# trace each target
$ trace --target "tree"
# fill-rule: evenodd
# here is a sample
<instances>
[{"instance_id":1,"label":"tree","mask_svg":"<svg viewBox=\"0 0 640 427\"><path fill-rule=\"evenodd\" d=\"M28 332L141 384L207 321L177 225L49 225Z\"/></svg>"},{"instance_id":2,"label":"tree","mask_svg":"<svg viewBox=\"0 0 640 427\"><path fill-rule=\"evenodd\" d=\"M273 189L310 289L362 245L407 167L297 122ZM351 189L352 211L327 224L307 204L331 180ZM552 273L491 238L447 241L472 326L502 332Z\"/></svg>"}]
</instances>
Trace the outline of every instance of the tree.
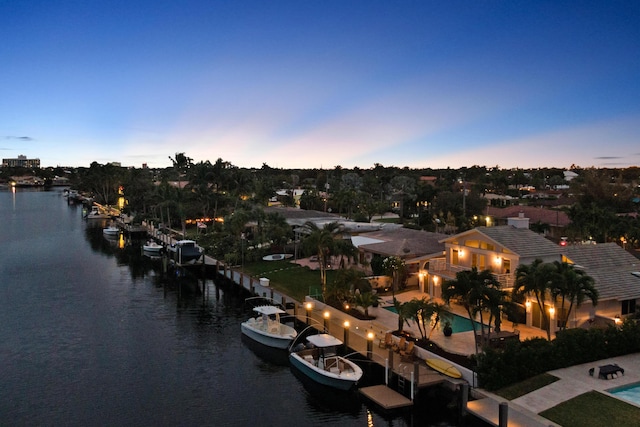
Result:
<instances>
[{"instance_id":1,"label":"tree","mask_svg":"<svg viewBox=\"0 0 640 427\"><path fill-rule=\"evenodd\" d=\"M486 342L484 334L484 323L482 320L482 313L485 307L483 300L485 299L488 287L500 287L495 278L489 270L478 271L474 266L471 270L464 270L456 273L456 279L443 282L442 295L444 300L448 305L454 299L464 307L471 322L474 334L477 341L477 327L474 318L476 314L480 314L481 318L481 334L482 342ZM476 344L476 352L478 347Z\"/></svg>"},{"instance_id":2,"label":"tree","mask_svg":"<svg viewBox=\"0 0 640 427\"><path fill-rule=\"evenodd\" d=\"M362 307L364 311L364 315L368 317L368 310L371 306L376 304L379 301L380 297L372 292L363 292L361 293L356 293L354 297L354 304L358 307Z\"/></svg>"},{"instance_id":3,"label":"tree","mask_svg":"<svg viewBox=\"0 0 640 427\"><path fill-rule=\"evenodd\" d=\"M550 322L549 316L545 308L547 297L552 288L552 281L554 277L554 269L552 264L545 264L541 259L536 259L529 265L520 265L516 271L516 276L515 285L512 292L514 300L527 295L533 295L540 309L543 322L543 326L547 333L548 340L551 340Z\"/></svg>"},{"instance_id":4,"label":"tree","mask_svg":"<svg viewBox=\"0 0 640 427\"><path fill-rule=\"evenodd\" d=\"M395 256L386 257L383 261L383 268L384 272L392 278L392 291L394 294L398 291L400 279L405 271L406 268L404 260L402 258Z\"/></svg>"},{"instance_id":5,"label":"tree","mask_svg":"<svg viewBox=\"0 0 640 427\"><path fill-rule=\"evenodd\" d=\"M578 308L588 298L594 306L598 304L598 294L593 278L589 276L582 270L578 270L572 265L565 262L554 261L555 273L554 286L552 292L555 301L559 296L561 300L560 312L558 318L561 329L565 329L567 325L569 317L574 305ZM569 304L568 310L564 310L567 300Z\"/></svg>"},{"instance_id":6,"label":"tree","mask_svg":"<svg viewBox=\"0 0 640 427\"><path fill-rule=\"evenodd\" d=\"M317 255L320 268L323 299L326 294L326 270L330 255L334 252L336 245L336 240L342 237L342 226L336 222L331 222L326 224L321 228L311 221L306 221L302 227L305 236L302 242L305 249L309 252L315 253Z\"/></svg>"},{"instance_id":7,"label":"tree","mask_svg":"<svg viewBox=\"0 0 640 427\"><path fill-rule=\"evenodd\" d=\"M430 300L427 296L420 299L414 298L406 304L404 313L405 317L414 321L418 327L422 340L426 340L430 338L433 331L437 326L442 318L448 318L449 314L444 305ZM427 337L427 331L430 327L431 329Z\"/></svg>"}]
</instances>

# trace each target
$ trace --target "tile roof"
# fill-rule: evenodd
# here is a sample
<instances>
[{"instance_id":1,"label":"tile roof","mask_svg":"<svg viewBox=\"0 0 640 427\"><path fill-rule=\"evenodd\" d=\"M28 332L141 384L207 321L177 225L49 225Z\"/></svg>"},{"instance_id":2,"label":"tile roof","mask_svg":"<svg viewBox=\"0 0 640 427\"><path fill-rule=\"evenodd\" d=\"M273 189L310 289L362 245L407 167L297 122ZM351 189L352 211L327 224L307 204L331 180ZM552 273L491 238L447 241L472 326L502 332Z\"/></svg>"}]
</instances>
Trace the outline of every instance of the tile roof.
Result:
<instances>
[{"instance_id":1,"label":"tile roof","mask_svg":"<svg viewBox=\"0 0 640 427\"><path fill-rule=\"evenodd\" d=\"M523 258L528 258L553 256L557 255L559 260L562 253L562 248L541 235L526 228L517 228L510 225L505 226L483 227L477 227L473 229L455 236L448 236L447 240L456 240L465 235L470 235L475 232L480 233L496 243L508 249Z\"/></svg>"},{"instance_id":2,"label":"tile roof","mask_svg":"<svg viewBox=\"0 0 640 427\"><path fill-rule=\"evenodd\" d=\"M640 277L631 273L640 271L640 260L613 242L593 245L572 245L565 247L565 255L572 262L584 269L587 274L593 278L599 293L599 300L603 301L611 299L624 300L640 298Z\"/></svg>"},{"instance_id":3,"label":"tile roof","mask_svg":"<svg viewBox=\"0 0 640 427\"><path fill-rule=\"evenodd\" d=\"M502 208L498 208L490 206L487 207L487 214L496 218L504 218L517 217L521 211L525 217L530 219L530 223L536 223L539 221L544 224L548 224L552 226L564 227L568 226L571 222L567 214L562 211L532 206L519 205Z\"/></svg>"},{"instance_id":4,"label":"tile roof","mask_svg":"<svg viewBox=\"0 0 640 427\"><path fill-rule=\"evenodd\" d=\"M382 240L383 242L360 245L359 247L367 251L386 256L397 256L405 258L411 258L443 252L446 246L441 241L446 235L442 234L404 228L394 227L390 227L375 231L361 234L369 238Z\"/></svg>"}]
</instances>

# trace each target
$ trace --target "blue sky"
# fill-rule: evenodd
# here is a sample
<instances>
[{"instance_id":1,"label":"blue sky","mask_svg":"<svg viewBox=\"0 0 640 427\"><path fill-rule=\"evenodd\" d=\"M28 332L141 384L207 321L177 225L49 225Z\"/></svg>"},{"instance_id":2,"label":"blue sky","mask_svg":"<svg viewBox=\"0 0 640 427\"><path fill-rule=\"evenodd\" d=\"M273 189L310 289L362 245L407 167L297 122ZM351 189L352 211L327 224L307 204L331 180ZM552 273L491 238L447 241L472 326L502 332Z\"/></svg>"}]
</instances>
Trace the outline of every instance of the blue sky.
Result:
<instances>
[{"instance_id":1,"label":"blue sky","mask_svg":"<svg viewBox=\"0 0 640 427\"><path fill-rule=\"evenodd\" d=\"M43 166L87 166L92 162L120 162L126 166L169 167L169 157L183 151L196 162L221 158L241 167L315 168L392 166L418 168L457 168L465 166L536 167L623 167L640 164L640 3L636 1L268 1L0 0L0 154L4 159L23 155L40 158Z\"/></svg>"}]
</instances>

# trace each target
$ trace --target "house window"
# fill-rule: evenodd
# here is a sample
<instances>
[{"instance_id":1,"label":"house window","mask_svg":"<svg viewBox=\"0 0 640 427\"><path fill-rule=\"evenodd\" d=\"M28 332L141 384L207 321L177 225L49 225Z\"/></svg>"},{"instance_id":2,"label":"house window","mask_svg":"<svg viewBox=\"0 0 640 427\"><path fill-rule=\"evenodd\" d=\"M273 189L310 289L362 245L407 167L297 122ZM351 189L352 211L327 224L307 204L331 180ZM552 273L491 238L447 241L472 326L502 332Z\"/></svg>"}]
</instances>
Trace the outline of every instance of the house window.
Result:
<instances>
[{"instance_id":1,"label":"house window","mask_svg":"<svg viewBox=\"0 0 640 427\"><path fill-rule=\"evenodd\" d=\"M485 269L485 256L480 254L473 253L472 256L472 267L476 267L479 271L481 271Z\"/></svg>"},{"instance_id":2,"label":"house window","mask_svg":"<svg viewBox=\"0 0 640 427\"><path fill-rule=\"evenodd\" d=\"M453 249L452 252L452 258L451 263L454 265L458 265L459 263L459 252L457 249Z\"/></svg>"},{"instance_id":3,"label":"house window","mask_svg":"<svg viewBox=\"0 0 640 427\"><path fill-rule=\"evenodd\" d=\"M627 300L621 301L621 314L623 315L632 314L636 312L636 300L634 299L632 300Z\"/></svg>"}]
</instances>

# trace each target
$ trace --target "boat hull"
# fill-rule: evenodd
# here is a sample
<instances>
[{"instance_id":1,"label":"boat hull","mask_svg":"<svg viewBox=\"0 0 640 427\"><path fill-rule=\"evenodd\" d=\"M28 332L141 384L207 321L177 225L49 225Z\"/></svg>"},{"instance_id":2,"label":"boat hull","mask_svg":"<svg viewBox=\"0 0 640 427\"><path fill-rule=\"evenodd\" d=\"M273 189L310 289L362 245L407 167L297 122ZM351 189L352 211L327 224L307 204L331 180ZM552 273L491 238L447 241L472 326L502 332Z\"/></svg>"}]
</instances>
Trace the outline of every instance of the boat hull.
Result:
<instances>
[{"instance_id":1,"label":"boat hull","mask_svg":"<svg viewBox=\"0 0 640 427\"><path fill-rule=\"evenodd\" d=\"M291 353L289 357L291 364L307 377L320 384L340 390L348 391L356 387L358 382L362 375L362 371L358 366L352 375L342 375L333 373L319 368L313 364L308 362L297 353ZM339 358L345 361L347 359Z\"/></svg>"},{"instance_id":2,"label":"boat hull","mask_svg":"<svg viewBox=\"0 0 640 427\"><path fill-rule=\"evenodd\" d=\"M143 251L147 253L154 254L160 254L161 250L163 249L163 245L153 244L147 244L143 245Z\"/></svg>"},{"instance_id":3,"label":"boat hull","mask_svg":"<svg viewBox=\"0 0 640 427\"><path fill-rule=\"evenodd\" d=\"M290 334L285 335L275 334L271 334L253 327L246 322L241 324L241 330L244 335L266 346L281 349L287 349L296 335ZM281 325L282 327L287 325Z\"/></svg>"},{"instance_id":4,"label":"boat hull","mask_svg":"<svg viewBox=\"0 0 640 427\"><path fill-rule=\"evenodd\" d=\"M194 243L196 242L182 243L178 242L178 244L170 246L168 249L169 256L177 263L182 264L190 263L194 262L203 256L203 250Z\"/></svg>"}]
</instances>

